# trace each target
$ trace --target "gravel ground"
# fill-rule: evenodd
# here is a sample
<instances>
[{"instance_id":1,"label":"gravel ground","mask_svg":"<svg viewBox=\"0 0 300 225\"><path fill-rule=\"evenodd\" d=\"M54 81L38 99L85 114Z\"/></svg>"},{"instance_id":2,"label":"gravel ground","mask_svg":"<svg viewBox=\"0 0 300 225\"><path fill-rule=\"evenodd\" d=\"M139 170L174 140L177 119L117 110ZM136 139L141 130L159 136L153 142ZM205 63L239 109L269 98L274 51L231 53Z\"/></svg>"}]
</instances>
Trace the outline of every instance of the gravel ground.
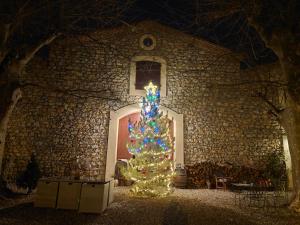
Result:
<instances>
[{"instance_id":1,"label":"gravel ground","mask_svg":"<svg viewBox=\"0 0 300 225\"><path fill-rule=\"evenodd\" d=\"M8 197L7 197L0 195L0 210L13 207L17 205L23 204L25 203L29 203L33 201L34 195L24 195L18 194L20 195L15 195Z\"/></svg>"},{"instance_id":2,"label":"gravel ground","mask_svg":"<svg viewBox=\"0 0 300 225\"><path fill-rule=\"evenodd\" d=\"M115 200L103 213L98 215L88 214L80 214L74 211L39 208L34 208L32 203L23 204L15 207L0 210L0 225L66 225L70 224L75 225L170 225L270 225L300 225L300 215L293 213L285 208L267 211L262 209L245 207L241 208L234 205L234 197L233 193L225 191L201 189L196 190L178 189L171 196L161 199L142 199L129 196L129 189L125 187L115 188Z\"/></svg>"}]
</instances>

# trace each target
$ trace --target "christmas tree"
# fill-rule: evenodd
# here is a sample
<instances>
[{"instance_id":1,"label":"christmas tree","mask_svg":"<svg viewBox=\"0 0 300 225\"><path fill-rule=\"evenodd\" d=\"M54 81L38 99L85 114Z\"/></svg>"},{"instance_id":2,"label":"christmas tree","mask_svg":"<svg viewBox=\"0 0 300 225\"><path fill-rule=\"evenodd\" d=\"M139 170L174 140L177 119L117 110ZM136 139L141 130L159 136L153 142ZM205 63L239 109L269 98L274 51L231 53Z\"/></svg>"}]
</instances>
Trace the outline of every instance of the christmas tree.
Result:
<instances>
[{"instance_id":1,"label":"christmas tree","mask_svg":"<svg viewBox=\"0 0 300 225\"><path fill-rule=\"evenodd\" d=\"M174 145L174 140L170 134L169 129L171 121L168 119L168 115L164 115L159 111L160 97L160 93L157 87L151 83L145 87L146 93L146 97L143 97L141 116L140 121L133 124L129 119L128 127L130 140L127 146L129 151L133 156L129 161L127 168L123 170L123 173L126 178L135 181L131 189L132 193L139 196L150 197L161 197L166 196L173 191L171 184L174 173L173 161Z\"/></svg>"}]
</instances>

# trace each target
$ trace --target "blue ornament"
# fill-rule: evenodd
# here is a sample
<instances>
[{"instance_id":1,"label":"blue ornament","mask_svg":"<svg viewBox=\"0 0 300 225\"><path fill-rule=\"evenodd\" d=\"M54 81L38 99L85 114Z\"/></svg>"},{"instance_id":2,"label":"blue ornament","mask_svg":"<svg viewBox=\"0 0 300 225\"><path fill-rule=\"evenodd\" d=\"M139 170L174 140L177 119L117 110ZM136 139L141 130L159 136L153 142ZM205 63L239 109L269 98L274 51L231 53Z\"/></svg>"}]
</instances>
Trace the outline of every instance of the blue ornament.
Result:
<instances>
[{"instance_id":1,"label":"blue ornament","mask_svg":"<svg viewBox=\"0 0 300 225\"><path fill-rule=\"evenodd\" d=\"M149 116L153 118L155 116L152 110L149 114Z\"/></svg>"},{"instance_id":2,"label":"blue ornament","mask_svg":"<svg viewBox=\"0 0 300 225\"><path fill-rule=\"evenodd\" d=\"M161 145L162 144L162 140L160 139L161 138L157 139L157 144Z\"/></svg>"},{"instance_id":3,"label":"blue ornament","mask_svg":"<svg viewBox=\"0 0 300 225\"><path fill-rule=\"evenodd\" d=\"M145 131L145 127L141 127L140 130L143 134Z\"/></svg>"},{"instance_id":4,"label":"blue ornament","mask_svg":"<svg viewBox=\"0 0 300 225\"><path fill-rule=\"evenodd\" d=\"M159 133L159 128L157 127L155 127L154 131L156 134Z\"/></svg>"},{"instance_id":5,"label":"blue ornament","mask_svg":"<svg viewBox=\"0 0 300 225\"><path fill-rule=\"evenodd\" d=\"M148 138L144 138L144 141L143 139L144 144L146 144L150 141L149 140Z\"/></svg>"},{"instance_id":6,"label":"blue ornament","mask_svg":"<svg viewBox=\"0 0 300 225\"><path fill-rule=\"evenodd\" d=\"M130 122L128 125L128 130L130 133L133 129L133 126Z\"/></svg>"}]
</instances>

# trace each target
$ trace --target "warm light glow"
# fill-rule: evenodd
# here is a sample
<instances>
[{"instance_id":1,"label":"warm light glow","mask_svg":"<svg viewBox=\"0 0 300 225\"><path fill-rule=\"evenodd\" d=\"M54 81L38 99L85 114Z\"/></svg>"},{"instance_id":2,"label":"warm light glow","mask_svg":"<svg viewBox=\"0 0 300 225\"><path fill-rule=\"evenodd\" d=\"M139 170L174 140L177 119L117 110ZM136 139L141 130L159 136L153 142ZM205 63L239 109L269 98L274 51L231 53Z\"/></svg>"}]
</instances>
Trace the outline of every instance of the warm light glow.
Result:
<instances>
[{"instance_id":1,"label":"warm light glow","mask_svg":"<svg viewBox=\"0 0 300 225\"><path fill-rule=\"evenodd\" d=\"M144 87L144 88L148 94L149 93L152 92L152 93L156 93L157 89L157 86L155 85L150 81L149 85Z\"/></svg>"},{"instance_id":2,"label":"warm light glow","mask_svg":"<svg viewBox=\"0 0 300 225\"><path fill-rule=\"evenodd\" d=\"M174 172L174 167L172 157L171 157L174 152L174 139L170 136L169 129L170 123L167 116L159 113L160 93L157 87L151 81L148 86L145 87L146 92L146 96L142 101L141 120L137 123L132 123L129 119L128 124L128 128L130 140L127 145L128 151L136 157L129 160L128 164L128 168L122 171L125 177L134 181L134 184L130 191L136 195L146 197L161 197L166 196L173 191L171 183Z\"/></svg>"}]
</instances>

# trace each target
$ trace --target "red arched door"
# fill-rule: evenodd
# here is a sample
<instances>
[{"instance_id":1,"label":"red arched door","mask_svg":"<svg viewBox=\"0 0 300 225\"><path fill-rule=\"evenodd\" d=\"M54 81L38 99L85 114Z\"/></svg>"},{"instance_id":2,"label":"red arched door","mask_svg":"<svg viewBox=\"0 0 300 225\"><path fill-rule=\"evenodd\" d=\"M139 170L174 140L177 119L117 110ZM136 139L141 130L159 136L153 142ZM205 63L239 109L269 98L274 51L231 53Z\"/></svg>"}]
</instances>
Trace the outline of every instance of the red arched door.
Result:
<instances>
[{"instance_id":1,"label":"red arched door","mask_svg":"<svg viewBox=\"0 0 300 225\"><path fill-rule=\"evenodd\" d=\"M128 152L128 150L126 146L128 141L129 141L128 122L129 118L133 123L140 120L140 112L136 112L138 113L133 113L124 117L119 120L118 138L117 151L117 160L122 159L129 159L133 156ZM171 135L173 136L173 123L171 123L170 130Z\"/></svg>"}]
</instances>

